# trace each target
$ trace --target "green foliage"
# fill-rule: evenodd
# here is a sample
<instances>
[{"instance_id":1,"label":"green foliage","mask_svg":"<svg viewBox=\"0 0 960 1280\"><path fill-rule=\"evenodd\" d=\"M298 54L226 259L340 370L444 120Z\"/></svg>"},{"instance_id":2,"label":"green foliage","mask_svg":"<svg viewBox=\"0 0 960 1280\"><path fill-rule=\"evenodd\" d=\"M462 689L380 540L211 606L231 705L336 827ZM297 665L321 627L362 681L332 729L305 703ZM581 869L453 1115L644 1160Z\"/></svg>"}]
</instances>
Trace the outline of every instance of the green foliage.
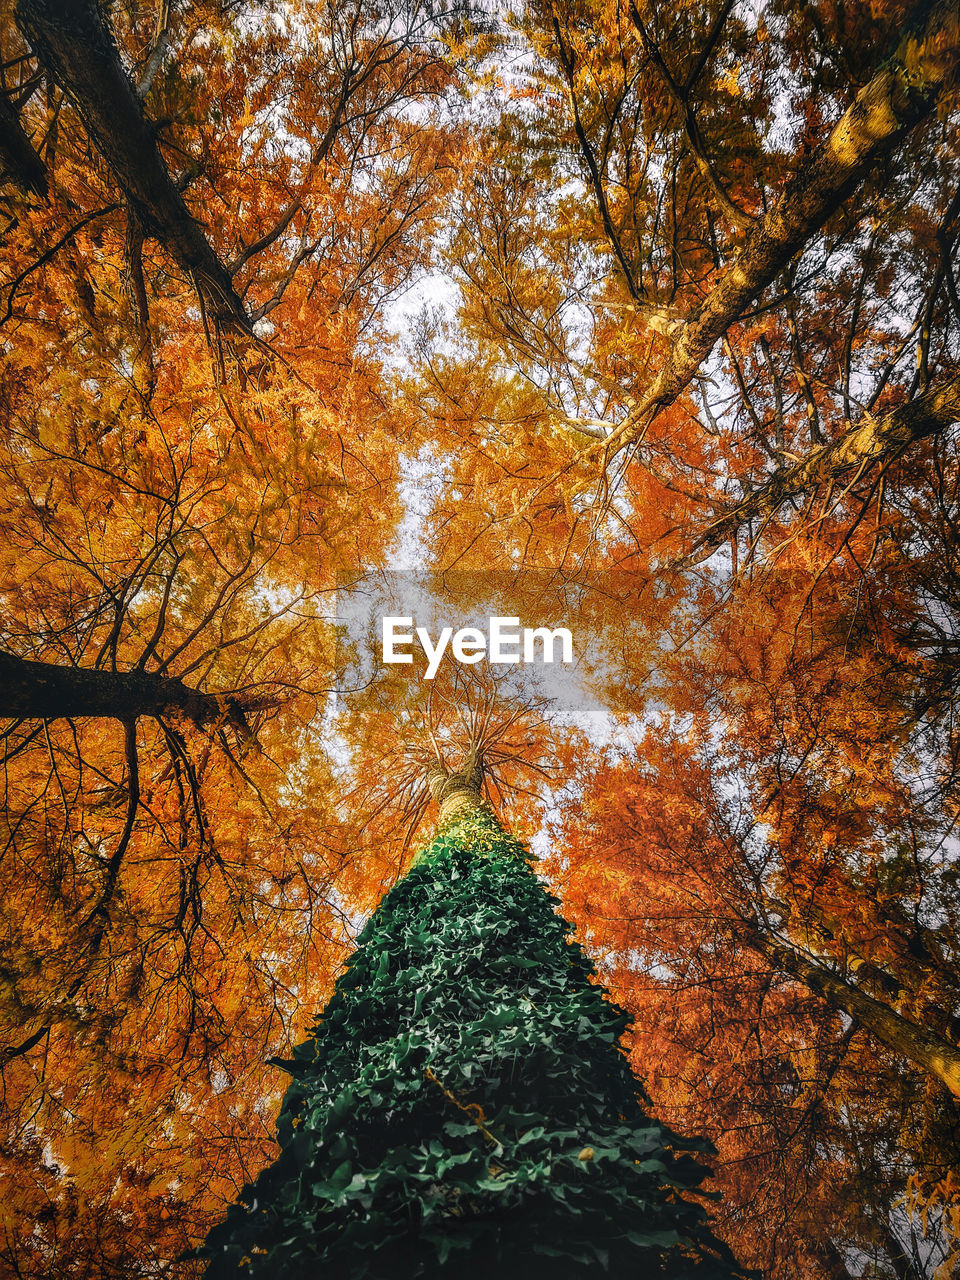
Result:
<instances>
[{"instance_id":1,"label":"green foliage","mask_svg":"<svg viewBox=\"0 0 960 1280\"><path fill-rule=\"evenodd\" d=\"M307 1040L284 1065L294 1077L278 1120L281 1153L207 1239L208 1280L226 1277L475 1277L730 1276L736 1269L710 1233L703 1208L678 1194L696 1188L707 1171L690 1154L709 1150L707 1142L679 1138L644 1113L642 1092L618 1043L627 1018L591 980L593 968L531 869L523 849L489 814L473 813L443 828L369 921L334 995Z\"/></svg>"}]
</instances>

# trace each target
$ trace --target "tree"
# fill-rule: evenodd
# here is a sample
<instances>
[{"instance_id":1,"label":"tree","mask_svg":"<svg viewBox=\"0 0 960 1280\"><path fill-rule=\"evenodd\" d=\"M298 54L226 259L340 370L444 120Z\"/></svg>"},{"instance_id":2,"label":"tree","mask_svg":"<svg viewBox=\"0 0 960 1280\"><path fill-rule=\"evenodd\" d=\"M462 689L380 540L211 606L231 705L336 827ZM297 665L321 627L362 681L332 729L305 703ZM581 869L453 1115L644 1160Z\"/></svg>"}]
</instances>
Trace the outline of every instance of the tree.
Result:
<instances>
[{"instance_id":1,"label":"tree","mask_svg":"<svg viewBox=\"0 0 960 1280\"><path fill-rule=\"evenodd\" d=\"M76 20L67 52L82 51L92 24L100 53L78 69L107 79L129 108L92 113L48 42L3 10L3 104L19 119L18 154L3 159L4 250L0 550L4 813L0 830L0 1065L3 1081L1 1268L24 1274L129 1275L132 1264L158 1274L206 1232L205 1214L231 1199L266 1153L277 1075L263 1060L287 1049L297 990L320 1003L349 942L349 917L332 883L347 891L358 822L334 809L336 766L320 744L335 644L324 611L339 574L380 560L400 517L394 482L403 415L389 404L382 374L382 308L422 259L428 230L441 202L454 141L433 106L457 78L443 61L442 22L420 13L398 26L379 9L262 6L254 23L234 5L146 9L36 6L36 22ZM210 273L187 255L200 236L227 266L248 327L210 323ZM145 190L102 158L103 131L148 171ZM288 17L299 39L280 38Z\"/></svg>"},{"instance_id":2,"label":"tree","mask_svg":"<svg viewBox=\"0 0 960 1280\"><path fill-rule=\"evenodd\" d=\"M621 603L607 703L628 725L656 725L612 772L605 758L575 773L568 805L601 796L597 839L553 868L568 908L610 962L614 989L630 1009L663 1009L677 1039L641 1038L637 1060L660 1051L668 1081L654 1097L680 1125L687 1108L723 1108L718 1081L731 1080L730 1111L714 1133L744 1255L779 1274L843 1274L846 1247L874 1250L880 1266L899 1265L880 1241L901 1197L947 1210L947 1234L957 1228L950 1074L957 1042L955 874L949 840L956 817L954 506L956 495L956 7L768 5L752 16L734 5L541 5L526 16L527 79L499 86L508 106L491 118L484 164L463 184L467 212L449 256L464 302L439 344L425 328L420 341L432 436L469 504L438 512L432 547L440 562L478 566L491 547L532 567L561 563L564 575ZM945 75L917 116L850 138L850 171L830 158L869 102L906 75L926 31ZM781 993L799 1002L802 1028L785 1046L780 1035ZM928 1052L891 1045L894 1027L930 1041ZM642 818L619 813L635 787L644 797ZM794 1110L788 1062L810 1092ZM866 1174L841 1196L843 1163ZM568 849L580 838L576 820L562 828ZM892 1051L897 1069L865 1070ZM635 974L637 950L656 981ZM476 509L492 515L478 538Z\"/></svg>"},{"instance_id":3,"label":"tree","mask_svg":"<svg viewBox=\"0 0 960 1280\"><path fill-rule=\"evenodd\" d=\"M707 1229L703 1209L683 1196L696 1188L706 1172L690 1154L706 1150L704 1143L674 1135L642 1111L643 1093L616 1044L626 1019L590 980L595 972L538 882L519 843L505 832L481 797L482 765L470 752L459 771L434 767L429 784L440 808L436 835L374 913L311 1036L283 1066L294 1078L280 1111L278 1160L264 1171L205 1244L209 1276L312 1275L320 1268L338 1276L499 1275L733 1275L732 1261Z\"/></svg>"},{"instance_id":4,"label":"tree","mask_svg":"<svg viewBox=\"0 0 960 1280\"><path fill-rule=\"evenodd\" d=\"M960 800L957 377L958 333L957 4L944 1L561 0L481 15L457 4L205 0L171 5L22 2L0 10L0 345L0 666L6 679L0 933L4 1132L3 1267L27 1277L189 1273L198 1263L174 1263L270 1159L278 1074L263 1059L288 1053L302 1011L322 1006L363 919L406 868L412 815L391 791L420 691L400 671L346 697L328 607L338 583L407 556L444 572L531 569L530 600L557 598L606 631L589 673L613 726L603 742L554 718L534 735L538 761L502 809L516 829L558 823L557 857L542 865L633 1025L630 1042L657 1116L678 1131L706 1131L718 1148L718 1233L774 1280L837 1280L870 1264L880 1276L950 1270L960 1235L953 1073L959 1015L955 830ZM452 304L414 319L403 290L444 269ZM518 732L503 749L517 767L533 758Z\"/></svg>"},{"instance_id":5,"label":"tree","mask_svg":"<svg viewBox=\"0 0 960 1280\"><path fill-rule=\"evenodd\" d=\"M736 1237L746 1259L772 1273L821 1272L832 1247L885 1254L884 1236L910 1186L947 1184L956 1158L953 1097L938 1080L941 1063L926 1047L927 1035L948 1055L955 1038L954 940L946 928L925 941L936 952L923 956L913 938L928 897L947 890L946 877L924 850L923 832L910 831L925 882L907 891L906 857L893 848L881 860L864 848L864 813L854 787L795 799L791 836L781 839L755 821L750 796L756 781L719 753L706 722L698 728L663 723L640 740L636 761L584 772L597 797L618 796L615 807L590 795L558 833L576 872L557 870L567 909L587 932L591 947L612 952L611 988L644 1028L635 1045L659 1113L681 1128L705 1109L717 1117L718 1175L724 1194L719 1227L727 1212L738 1214ZM857 1007L857 995L873 1001L865 1011ZM895 1026L889 1035L879 1011ZM618 960L630 947L631 964Z\"/></svg>"}]
</instances>

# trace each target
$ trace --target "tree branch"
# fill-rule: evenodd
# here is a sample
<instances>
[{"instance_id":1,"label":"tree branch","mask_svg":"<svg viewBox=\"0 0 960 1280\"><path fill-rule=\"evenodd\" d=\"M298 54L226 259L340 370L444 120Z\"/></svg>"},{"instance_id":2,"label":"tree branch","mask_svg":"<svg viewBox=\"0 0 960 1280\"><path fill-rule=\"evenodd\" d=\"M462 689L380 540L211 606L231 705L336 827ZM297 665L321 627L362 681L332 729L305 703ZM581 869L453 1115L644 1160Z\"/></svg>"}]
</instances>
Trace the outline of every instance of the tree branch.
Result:
<instances>
[{"instance_id":1,"label":"tree branch","mask_svg":"<svg viewBox=\"0 0 960 1280\"><path fill-rule=\"evenodd\" d=\"M671 99L681 112L688 143L698 168L712 191L721 210L739 230L745 230L753 224L753 219L738 206L729 195L707 153L705 142L699 128L689 97L689 89L681 88L674 79L657 45L648 32L635 4L630 4L631 17L638 32L647 57L654 64Z\"/></svg>"},{"instance_id":2,"label":"tree branch","mask_svg":"<svg viewBox=\"0 0 960 1280\"><path fill-rule=\"evenodd\" d=\"M107 872L101 894L84 922L88 924L97 916L106 916L115 891L121 865L134 829L140 798L139 766L136 739L136 719L130 719L124 722L124 749L127 779L127 810L124 826L107 868Z\"/></svg>"},{"instance_id":3,"label":"tree branch","mask_svg":"<svg viewBox=\"0 0 960 1280\"><path fill-rule=\"evenodd\" d=\"M847 199L879 160L890 154L906 135L932 112L941 94L955 82L960 58L960 14L956 0L920 0L895 52L861 91L822 144L787 185L771 210L749 230L738 256L724 272L694 315L678 329L670 353L648 392L611 435L603 451L607 461L643 434L654 418L686 389L717 341Z\"/></svg>"},{"instance_id":4,"label":"tree branch","mask_svg":"<svg viewBox=\"0 0 960 1280\"><path fill-rule=\"evenodd\" d=\"M821 447L793 465L777 473L710 525L690 550L674 567L689 567L730 539L749 520L760 517L769 518L787 501L854 470L862 471L878 462L891 460L911 444L944 430L960 420L960 374L892 411L879 421L869 415L834 442Z\"/></svg>"},{"instance_id":5,"label":"tree branch","mask_svg":"<svg viewBox=\"0 0 960 1280\"><path fill-rule=\"evenodd\" d=\"M584 128L576 95L576 69L574 51L565 43L558 19L553 17L553 28L561 63L568 88L575 132L583 158L590 175L590 179L608 241L619 266L630 297L637 303L645 297L625 253L618 233L614 225L606 195L603 176Z\"/></svg>"},{"instance_id":6,"label":"tree branch","mask_svg":"<svg viewBox=\"0 0 960 1280\"><path fill-rule=\"evenodd\" d=\"M117 204L112 204L85 215L70 227L62 236L27 267L11 280L2 282L2 286L8 290L4 313L0 320L0 326L7 323L13 316L13 304L19 286L32 274L49 261L81 230L92 221L116 211L121 207Z\"/></svg>"},{"instance_id":7,"label":"tree branch","mask_svg":"<svg viewBox=\"0 0 960 1280\"><path fill-rule=\"evenodd\" d=\"M943 1037L913 1022L864 992L839 974L808 958L798 949L755 928L745 930L744 941L777 968L789 974L836 1009L845 1013L889 1048L939 1080L956 1096L960 1098L960 1048Z\"/></svg>"},{"instance_id":8,"label":"tree branch","mask_svg":"<svg viewBox=\"0 0 960 1280\"><path fill-rule=\"evenodd\" d=\"M26 192L31 192L42 198L48 195L48 183L45 165L22 125L19 114L6 95L0 90L0 161L7 176Z\"/></svg>"},{"instance_id":9,"label":"tree branch","mask_svg":"<svg viewBox=\"0 0 960 1280\"><path fill-rule=\"evenodd\" d=\"M128 722L140 717L181 716L200 726L226 719L244 736L250 735L245 712L264 706L263 699L245 699L236 693L222 694L201 692L184 684L179 678L136 670L120 672L75 668L28 660L0 650L0 718L49 719L84 717L106 717Z\"/></svg>"},{"instance_id":10,"label":"tree branch","mask_svg":"<svg viewBox=\"0 0 960 1280\"><path fill-rule=\"evenodd\" d=\"M153 127L144 114L139 93L124 68L112 34L103 19L96 0L19 0L16 8L17 20L35 55L73 101L92 141L109 165L116 180L145 230L160 241L192 278L207 311L217 324L250 331L250 320L234 288L232 278L183 199L161 157Z\"/></svg>"}]
</instances>

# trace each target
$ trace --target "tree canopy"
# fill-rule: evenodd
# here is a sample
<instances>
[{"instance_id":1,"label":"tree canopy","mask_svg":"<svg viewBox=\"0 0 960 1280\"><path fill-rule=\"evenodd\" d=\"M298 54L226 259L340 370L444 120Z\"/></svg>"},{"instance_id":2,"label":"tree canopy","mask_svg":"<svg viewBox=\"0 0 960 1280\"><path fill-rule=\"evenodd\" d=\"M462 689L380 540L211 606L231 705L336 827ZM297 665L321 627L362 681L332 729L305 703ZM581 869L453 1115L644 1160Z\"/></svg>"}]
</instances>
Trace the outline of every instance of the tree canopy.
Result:
<instances>
[{"instance_id":1,"label":"tree canopy","mask_svg":"<svg viewBox=\"0 0 960 1280\"><path fill-rule=\"evenodd\" d=\"M0 707L5 805L0 843L0 1268L18 1277L192 1276L201 1265L186 1256L272 1158L284 1074L276 1068L332 993L365 921L408 866L427 803L422 766L451 740L482 736L508 824L544 852L538 867L633 1027L628 1042L658 1123L714 1142L715 1232L770 1280L940 1279L960 1257L960 882L956 825L960 800L960 350L957 0L533 0L522 6L415 0L5 0L0 7ZM347 588L415 567L434 575L434 596L468 622L504 570L525 622L550 609L587 637L580 711L505 681L471 690L457 671L356 664L336 623Z\"/></svg>"}]
</instances>

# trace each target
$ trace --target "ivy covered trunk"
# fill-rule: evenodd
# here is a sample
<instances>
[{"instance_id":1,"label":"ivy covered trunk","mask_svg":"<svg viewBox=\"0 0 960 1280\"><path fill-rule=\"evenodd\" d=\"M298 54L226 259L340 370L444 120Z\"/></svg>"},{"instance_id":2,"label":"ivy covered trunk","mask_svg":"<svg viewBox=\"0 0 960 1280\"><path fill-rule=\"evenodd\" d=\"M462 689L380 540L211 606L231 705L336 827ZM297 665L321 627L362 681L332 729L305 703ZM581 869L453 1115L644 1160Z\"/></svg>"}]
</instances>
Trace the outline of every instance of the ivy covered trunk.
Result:
<instances>
[{"instance_id":1,"label":"ivy covered trunk","mask_svg":"<svg viewBox=\"0 0 960 1280\"><path fill-rule=\"evenodd\" d=\"M627 1019L591 978L594 970L531 868L527 854L481 801L475 775L435 773L430 782L442 809L435 837L367 923L345 973L308 1039L285 1065L293 1076L279 1119L280 1153L207 1238L208 1278L264 1277L270 1280L442 1277L477 1278L550 1276L560 1280L600 1277L728 1277L737 1269L707 1227L705 1211L682 1194L697 1187L706 1171L693 1155L710 1149L702 1140L680 1138L645 1113L643 1091L618 1043Z\"/></svg>"}]
</instances>

